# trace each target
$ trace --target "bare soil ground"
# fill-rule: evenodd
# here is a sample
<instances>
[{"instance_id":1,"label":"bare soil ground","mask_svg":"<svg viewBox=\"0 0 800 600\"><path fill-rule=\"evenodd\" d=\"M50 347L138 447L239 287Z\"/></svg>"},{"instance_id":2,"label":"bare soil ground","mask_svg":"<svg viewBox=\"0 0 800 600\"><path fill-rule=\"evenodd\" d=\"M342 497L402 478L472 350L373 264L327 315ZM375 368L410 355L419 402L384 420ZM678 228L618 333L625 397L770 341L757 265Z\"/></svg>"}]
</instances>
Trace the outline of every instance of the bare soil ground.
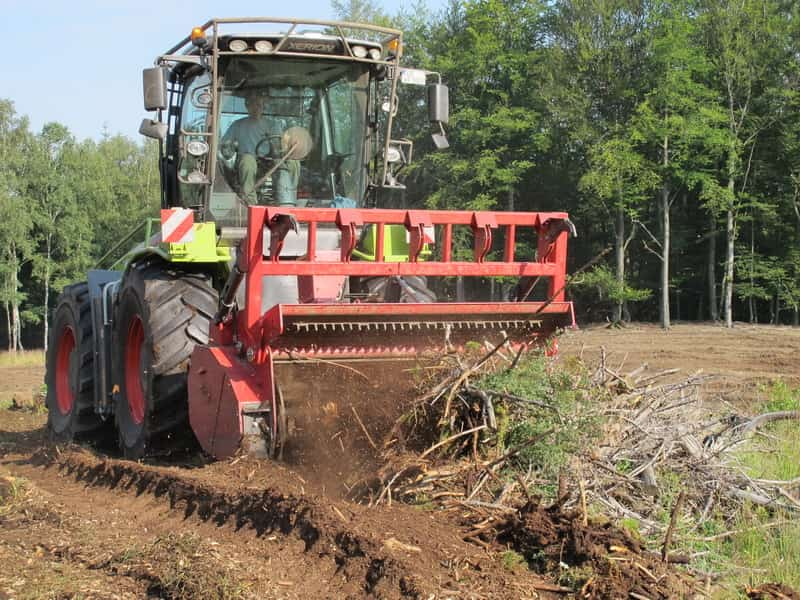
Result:
<instances>
[{"instance_id":1,"label":"bare soil ground","mask_svg":"<svg viewBox=\"0 0 800 600\"><path fill-rule=\"evenodd\" d=\"M620 371L629 371L645 363L652 369L681 369L680 375L685 376L699 371L715 376L710 384L705 386L704 393L736 404L738 408L746 408L751 402L761 399L760 385L780 378L793 386L800 384L800 329L782 326L768 326L737 323L733 330L711 324L677 324L667 332L655 325L639 324L617 328L595 326L575 331L568 331L560 338L560 348L563 356L580 356L589 363L596 363L604 347L607 365Z\"/></svg>"},{"instance_id":2,"label":"bare soil ground","mask_svg":"<svg viewBox=\"0 0 800 600\"><path fill-rule=\"evenodd\" d=\"M485 549L462 540L466 530L457 511L444 512L399 505L368 507L343 500L285 465L245 458L209 464L196 457L171 465L133 463L79 448L58 448L48 444L44 430L45 416L28 410L0 410L0 598L121 598L162 597L357 598L361 597L480 598L540 598L565 596L552 592L557 587L528 570L504 566L501 548ZM651 368L681 368L684 375L698 370L719 375L706 392L745 406L759 397L758 384L777 378L800 384L800 329L740 326L731 331L711 325L679 325L666 333L652 326L634 326L621 329L593 328L564 334L561 341L562 356L598 357L603 346L609 366L649 364ZM0 368L0 392L27 400L37 394L44 374L40 368Z\"/></svg>"}]
</instances>

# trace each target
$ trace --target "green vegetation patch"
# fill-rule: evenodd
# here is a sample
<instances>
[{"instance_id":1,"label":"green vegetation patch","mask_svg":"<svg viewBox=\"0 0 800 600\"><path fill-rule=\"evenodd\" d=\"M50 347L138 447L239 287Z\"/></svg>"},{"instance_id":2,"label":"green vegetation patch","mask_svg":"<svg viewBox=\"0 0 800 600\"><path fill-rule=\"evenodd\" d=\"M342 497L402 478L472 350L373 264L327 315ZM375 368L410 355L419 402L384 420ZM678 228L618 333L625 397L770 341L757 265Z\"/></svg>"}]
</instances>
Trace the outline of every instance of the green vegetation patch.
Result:
<instances>
[{"instance_id":1,"label":"green vegetation patch","mask_svg":"<svg viewBox=\"0 0 800 600\"><path fill-rule=\"evenodd\" d=\"M765 583L778 582L788 585L795 589L800 589L800 524L796 514L772 513L762 508L747 505L731 527L735 534L715 542L708 547L710 552L726 562L730 570L723 587L724 591L722 597L731 597L726 594L741 593L741 589L746 585L754 586Z\"/></svg>"},{"instance_id":2,"label":"green vegetation patch","mask_svg":"<svg viewBox=\"0 0 800 600\"><path fill-rule=\"evenodd\" d=\"M699 525L692 521L684 524L683 532L694 531L683 538L683 551L695 557L691 565L703 571L717 573L722 577L715 598L746 598L746 587L769 583L781 583L800 590L800 514L796 511L755 505L747 502L734 514L717 512L712 518ZM735 455L736 465L754 479L790 481L800 477L800 420L782 420L762 426ZM777 381L761 389L766 398L759 409L760 413L800 410L800 390L792 388L782 381ZM680 482L672 480L664 473L659 473L659 482L670 481L662 490L668 498L662 502L663 509L659 515L661 522L668 522L670 501L677 493ZM800 486L787 486L786 491L797 498Z\"/></svg>"},{"instance_id":3,"label":"green vegetation patch","mask_svg":"<svg viewBox=\"0 0 800 600\"><path fill-rule=\"evenodd\" d=\"M514 571L520 568L527 568L527 561L523 555L513 550L507 550L501 554L501 563L505 569L513 572Z\"/></svg>"},{"instance_id":4,"label":"green vegetation patch","mask_svg":"<svg viewBox=\"0 0 800 600\"><path fill-rule=\"evenodd\" d=\"M16 509L24 499L26 488L26 480L8 475L0 476L0 517L8 515Z\"/></svg>"},{"instance_id":5,"label":"green vegetation patch","mask_svg":"<svg viewBox=\"0 0 800 600\"><path fill-rule=\"evenodd\" d=\"M555 483L561 468L565 467L572 456L587 448L599 437L601 421L597 409L597 391L590 388L587 374L583 366L576 362L565 364L555 362L540 354L532 354L520 361L516 368L488 375L476 385L499 400L496 404L498 446L502 449L519 448L519 452L509 461L514 468L526 471L531 468Z\"/></svg>"}]
</instances>

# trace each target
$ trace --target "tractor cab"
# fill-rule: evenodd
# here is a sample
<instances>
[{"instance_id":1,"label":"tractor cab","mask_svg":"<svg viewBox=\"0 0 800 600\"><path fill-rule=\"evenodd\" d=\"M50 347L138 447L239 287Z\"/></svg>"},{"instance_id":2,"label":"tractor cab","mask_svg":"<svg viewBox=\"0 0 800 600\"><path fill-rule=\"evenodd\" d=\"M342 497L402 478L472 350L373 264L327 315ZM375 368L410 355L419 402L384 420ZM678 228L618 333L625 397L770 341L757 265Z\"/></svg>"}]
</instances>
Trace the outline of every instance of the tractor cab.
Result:
<instances>
[{"instance_id":1,"label":"tractor cab","mask_svg":"<svg viewBox=\"0 0 800 600\"><path fill-rule=\"evenodd\" d=\"M219 88L219 113L210 115L209 93L210 77L204 73L189 81L186 89L189 102L182 112L180 134L187 151L195 141L201 149L213 115L218 121L218 134L213 140L216 144L216 170L210 190L209 209L213 220L221 224L242 225L246 206L250 204L302 207L355 206L362 204L366 188L368 157L365 151L369 69L359 64L328 64L307 60L267 61L262 58L231 57ZM204 167L205 156L198 159L188 151L179 158L178 170L180 199L190 205L195 203L199 188L186 180L190 174Z\"/></svg>"},{"instance_id":2,"label":"tractor cab","mask_svg":"<svg viewBox=\"0 0 800 600\"><path fill-rule=\"evenodd\" d=\"M215 220L229 220L240 196L257 204L303 207L325 207L337 204L354 206L362 204L366 188L368 157L365 151L369 72L364 66L348 64L323 65L306 61L281 62L281 73L277 74L262 62L253 64L256 75L263 72L262 78L243 86L227 78L222 90L219 129L218 176L212 189L211 210ZM242 148L236 138L259 120L264 136L251 148ZM246 190L241 173L246 160L253 160L256 167L254 190ZM257 118L250 117L247 112L248 101L261 111ZM232 65L235 74L249 63L242 61L242 65ZM297 146L288 159L281 161L293 145ZM232 198L228 190L236 191L237 198Z\"/></svg>"},{"instance_id":3,"label":"tractor cab","mask_svg":"<svg viewBox=\"0 0 800 600\"><path fill-rule=\"evenodd\" d=\"M303 208L355 208L367 205L371 194L381 187L402 187L395 176L411 157L411 142L390 139L399 81L426 86L429 73L400 68L401 32L368 25L346 32L342 27L279 19L247 21L251 26L283 27L281 32L225 34L224 26L246 22L238 19L217 19L203 26L155 61L158 66L144 71L145 109L158 111L155 119L142 121L141 133L162 140L162 207L192 207L202 220L215 222L217 228L245 226L248 206L263 205ZM447 89L440 82L429 85L430 121L438 127L437 144L443 139L442 123L447 122Z\"/></svg>"}]
</instances>

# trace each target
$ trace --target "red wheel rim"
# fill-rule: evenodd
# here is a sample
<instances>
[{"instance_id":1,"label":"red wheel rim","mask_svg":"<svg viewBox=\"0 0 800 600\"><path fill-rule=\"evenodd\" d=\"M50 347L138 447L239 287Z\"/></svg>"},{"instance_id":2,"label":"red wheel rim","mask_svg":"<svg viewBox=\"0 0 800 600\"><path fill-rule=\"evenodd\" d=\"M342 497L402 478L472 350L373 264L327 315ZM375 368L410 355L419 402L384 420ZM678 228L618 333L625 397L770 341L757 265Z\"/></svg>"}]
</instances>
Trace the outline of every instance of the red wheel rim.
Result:
<instances>
[{"instance_id":1,"label":"red wheel rim","mask_svg":"<svg viewBox=\"0 0 800 600\"><path fill-rule=\"evenodd\" d=\"M140 318L136 315L130 322L126 339L125 352L125 390L130 413L134 422L138 424L143 423L145 410L145 399L141 381L141 364L142 348L144 340L144 328Z\"/></svg>"},{"instance_id":2,"label":"red wheel rim","mask_svg":"<svg viewBox=\"0 0 800 600\"><path fill-rule=\"evenodd\" d=\"M65 326L59 339L56 357L55 386L56 399L59 411L64 415L68 414L71 410L74 403L74 393L70 382L71 360L72 354L76 347L75 336L71 327Z\"/></svg>"}]
</instances>

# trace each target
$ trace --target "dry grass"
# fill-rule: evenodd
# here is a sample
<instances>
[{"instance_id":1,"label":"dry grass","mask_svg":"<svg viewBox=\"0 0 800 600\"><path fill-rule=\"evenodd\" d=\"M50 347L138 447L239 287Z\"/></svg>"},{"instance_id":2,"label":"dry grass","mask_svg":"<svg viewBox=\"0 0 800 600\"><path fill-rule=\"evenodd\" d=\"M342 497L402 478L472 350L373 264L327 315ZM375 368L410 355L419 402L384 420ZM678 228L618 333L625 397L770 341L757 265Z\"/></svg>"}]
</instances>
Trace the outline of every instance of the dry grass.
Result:
<instances>
[{"instance_id":1,"label":"dry grass","mask_svg":"<svg viewBox=\"0 0 800 600\"><path fill-rule=\"evenodd\" d=\"M115 557L112 562L118 564L121 571L135 573L140 577L144 576L152 581L149 591L163 597L179 600L192 600L199 599L220 600L227 599L234 600L252 597L243 581L237 565L230 563L209 542L192 533L174 533L156 538L153 542L142 548L129 548L123 553Z\"/></svg>"},{"instance_id":2,"label":"dry grass","mask_svg":"<svg viewBox=\"0 0 800 600\"><path fill-rule=\"evenodd\" d=\"M0 477L0 517L4 517L17 509L21 504L25 497L26 483L24 479L13 477L7 474L2 474Z\"/></svg>"},{"instance_id":3,"label":"dry grass","mask_svg":"<svg viewBox=\"0 0 800 600\"><path fill-rule=\"evenodd\" d=\"M14 352L6 351L0 352L0 368L19 367L43 367L45 363L45 353L41 350L25 350Z\"/></svg>"},{"instance_id":4,"label":"dry grass","mask_svg":"<svg viewBox=\"0 0 800 600\"><path fill-rule=\"evenodd\" d=\"M745 589L767 583L781 583L800 590L800 520L796 511L752 505L746 502L732 519L724 519L720 515L704 524L703 533L714 540L687 545L688 553L696 552L702 554L694 565L704 570L721 574L721 579L715 598L746 598ZM762 427L736 454L737 465L753 478L772 480L792 480L800 477L800 421L781 421ZM778 381L761 390L764 400L759 412L800 409L800 389L788 387L784 382ZM789 490L796 498L800 489L796 488Z\"/></svg>"}]
</instances>

